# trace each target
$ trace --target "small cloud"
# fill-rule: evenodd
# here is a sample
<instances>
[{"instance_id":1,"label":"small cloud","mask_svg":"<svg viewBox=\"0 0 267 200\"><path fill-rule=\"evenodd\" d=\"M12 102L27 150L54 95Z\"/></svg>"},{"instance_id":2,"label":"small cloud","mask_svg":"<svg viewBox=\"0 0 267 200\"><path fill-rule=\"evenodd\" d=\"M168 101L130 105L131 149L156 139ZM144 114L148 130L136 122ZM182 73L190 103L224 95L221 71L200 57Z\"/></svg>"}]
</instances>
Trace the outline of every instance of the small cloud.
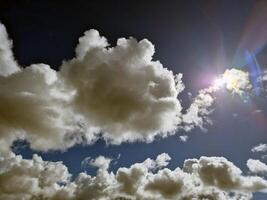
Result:
<instances>
[{"instance_id":1,"label":"small cloud","mask_svg":"<svg viewBox=\"0 0 267 200\"><path fill-rule=\"evenodd\" d=\"M266 174L267 172L267 165L259 160L251 159L250 158L247 162L247 166L252 173Z\"/></svg>"},{"instance_id":2,"label":"small cloud","mask_svg":"<svg viewBox=\"0 0 267 200\"><path fill-rule=\"evenodd\" d=\"M84 169L88 168L89 166L94 167L101 169L107 170L109 167L112 160L111 158L108 158L101 155L102 156L99 156L94 159L93 159L90 157L86 157L81 163L81 167Z\"/></svg>"},{"instance_id":3,"label":"small cloud","mask_svg":"<svg viewBox=\"0 0 267 200\"><path fill-rule=\"evenodd\" d=\"M179 136L180 141L184 142L188 142L187 141L189 137L186 135L181 135L183 136Z\"/></svg>"},{"instance_id":4,"label":"small cloud","mask_svg":"<svg viewBox=\"0 0 267 200\"><path fill-rule=\"evenodd\" d=\"M251 149L251 151L255 153L256 152L263 152L261 153L266 152L267 152L267 144L260 144L256 146Z\"/></svg>"}]
</instances>

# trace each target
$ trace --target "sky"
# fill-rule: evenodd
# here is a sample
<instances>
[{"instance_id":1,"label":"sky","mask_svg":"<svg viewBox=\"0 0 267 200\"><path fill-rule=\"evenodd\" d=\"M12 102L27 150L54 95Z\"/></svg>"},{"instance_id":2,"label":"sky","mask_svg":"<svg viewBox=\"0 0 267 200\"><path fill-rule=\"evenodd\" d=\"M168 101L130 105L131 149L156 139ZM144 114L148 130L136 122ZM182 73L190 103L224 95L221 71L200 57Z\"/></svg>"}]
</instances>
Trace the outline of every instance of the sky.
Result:
<instances>
[{"instance_id":1,"label":"sky","mask_svg":"<svg viewBox=\"0 0 267 200\"><path fill-rule=\"evenodd\" d=\"M267 49L265 45L267 41L267 3L263 1L244 0L158 1L81 1L49 1L18 0L0 2L0 64L1 100L0 109L0 200L20 199L22 194L25 200L41 199L46 197L50 200L125 199L234 199L252 199L259 200L267 198L267 139L267 104L266 83ZM248 74L249 83L238 85L238 93L224 86L214 89L214 79L221 76L228 69L233 68ZM16 183L18 190L7 188Z\"/></svg>"}]
</instances>

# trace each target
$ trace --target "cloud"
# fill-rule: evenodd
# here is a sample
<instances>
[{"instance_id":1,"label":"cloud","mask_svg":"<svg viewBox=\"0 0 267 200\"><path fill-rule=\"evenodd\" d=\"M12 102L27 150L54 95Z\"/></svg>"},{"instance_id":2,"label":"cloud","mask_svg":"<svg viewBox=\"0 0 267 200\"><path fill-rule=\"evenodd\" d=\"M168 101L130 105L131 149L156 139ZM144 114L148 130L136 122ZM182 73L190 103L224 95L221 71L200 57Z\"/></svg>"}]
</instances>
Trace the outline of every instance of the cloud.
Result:
<instances>
[{"instance_id":1,"label":"cloud","mask_svg":"<svg viewBox=\"0 0 267 200\"><path fill-rule=\"evenodd\" d=\"M163 67L159 61L153 61L154 47L147 39L139 41L133 38L119 38L115 47L110 47L106 39L95 30L89 30L80 38L76 50L76 57L63 63L58 72L54 70L47 64L33 64L25 68L19 67L12 54L11 47L12 42L9 40L4 26L0 25L0 75L0 100L0 151L2 155L10 153L10 147L15 140L20 139L28 141L32 148L39 151L64 150L76 144L83 143L91 144L99 138L103 138L107 143L118 144L125 142L143 141L150 142L157 136L164 137L173 134L180 129L187 129L187 127L203 126L206 107L195 109L194 104L199 103L201 97L197 97L185 117L181 112L182 108L177 95L184 89L181 73L176 75L171 71ZM205 97L202 104L209 102L210 98Z\"/></svg>"},{"instance_id":2,"label":"cloud","mask_svg":"<svg viewBox=\"0 0 267 200\"><path fill-rule=\"evenodd\" d=\"M213 104L215 99L214 93L216 90L212 87L205 89L199 91L198 95L196 96L191 104L187 110L185 114L182 115L182 127L187 131L189 131L196 127L200 127L200 128L204 129L204 125L207 123L211 123L211 121L209 118L209 116L212 111L210 108Z\"/></svg>"},{"instance_id":3,"label":"cloud","mask_svg":"<svg viewBox=\"0 0 267 200\"><path fill-rule=\"evenodd\" d=\"M99 169L108 170L110 164L112 160L112 159L104 157L105 156L100 156L95 159L91 159L89 163L90 166L91 164L91 166L99 168Z\"/></svg>"},{"instance_id":4,"label":"cloud","mask_svg":"<svg viewBox=\"0 0 267 200\"><path fill-rule=\"evenodd\" d=\"M118 38L116 47L110 47L106 38L102 36L95 30L89 30L80 38L76 50L76 57L68 61L64 61L58 72L45 64L33 64L25 68L19 67L13 57L11 49L11 43L7 36L5 28L1 24L0 29L0 74L0 131L0 154L10 154L10 147L15 140L20 139L26 140L33 149L41 151L58 150L63 150L80 143L89 144L94 143L98 138L104 139L107 143L118 144L125 142L133 142L137 141L152 142L155 137L167 137L182 129L188 131L196 127L204 127L206 123L210 123L209 115L211 111L210 108L215 100L214 93L219 89L214 86L201 90L185 113L182 113L182 107L177 96L183 91L182 74L175 74L166 68L158 61L153 61L154 45L146 39L139 41L133 38ZM238 70L229 70L230 80L226 79L233 87L243 89L248 83L247 74ZM239 78L245 78L241 85L239 85Z\"/></svg>"},{"instance_id":5,"label":"cloud","mask_svg":"<svg viewBox=\"0 0 267 200\"><path fill-rule=\"evenodd\" d=\"M89 30L79 39L79 43L76 49L77 58L65 62L59 71L52 70L50 66L43 64L34 64L25 68L19 68L13 57L11 49L12 42L8 39L5 27L1 24L0 29L0 74L1 89L0 96L1 101L0 106L0 150L2 155L10 153L9 148L14 141L18 139L27 140L33 149L42 151L55 150L63 150L78 143L92 143L100 137L104 138L107 142L118 144L125 141L134 141L138 140L151 141L158 135L164 136L174 133L180 121L181 106L177 96L184 86L181 81L181 75L175 75L170 71L162 66L159 61L151 61L154 53L154 47L147 39L139 42L132 38L128 39L123 38L119 39L116 47L107 48L108 44L106 39L100 36L96 30Z\"/></svg>"},{"instance_id":6,"label":"cloud","mask_svg":"<svg viewBox=\"0 0 267 200\"><path fill-rule=\"evenodd\" d=\"M259 160L251 159L250 158L247 162L247 166L252 173L259 173L263 174L267 173L267 165Z\"/></svg>"},{"instance_id":7,"label":"cloud","mask_svg":"<svg viewBox=\"0 0 267 200\"><path fill-rule=\"evenodd\" d=\"M7 151L14 140L19 139L24 139L28 141L33 149L41 150L44 151L56 149L65 149L80 141L81 134L79 134L80 128L73 112L68 108L69 100L68 93L63 91L65 89L60 86L60 81L56 72L47 65L43 64L35 64L5 77L0 77L0 129L0 143L6 145L2 146L2 153ZM74 131L77 134L73 135Z\"/></svg>"},{"instance_id":8,"label":"cloud","mask_svg":"<svg viewBox=\"0 0 267 200\"><path fill-rule=\"evenodd\" d=\"M104 138L111 143L118 144L125 141L132 141L139 140L152 141L156 135L164 136L175 131L180 122L181 106L177 96L184 86L181 82L181 75L175 75L170 71L162 66L160 62L151 60L154 53L154 46L146 39L139 41L132 38L128 39L122 38L118 39L117 46L109 48L106 39L100 36L96 30L89 30L79 39L79 43L76 50L77 58L63 64L60 73L66 84L75 91L73 105L76 111L82 114L91 125L96 127L100 127Z\"/></svg>"},{"instance_id":9,"label":"cloud","mask_svg":"<svg viewBox=\"0 0 267 200\"><path fill-rule=\"evenodd\" d=\"M80 143L94 143L99 137L113 144L138 141L151 142L156 136L165 137L180 129L190 130L195 127L203 127L209 120L210 109L215 99L213 95L216 90L214 86L199 91L184 115L178 96L184 89L181 74L175 74L166 68L158 61L153 61L154 45L146 39L139 41L133 38L119 38L115 47L109 47L107 39L103 37L95 30L89 30L79 39L79 43L76 49L76 57L63 63L58 72L45 64L33 64L25 68L20 67L14 58L11 50L12 44L8 37L5 27L0 24L0 196L0 200L14 200L18 199L31 200L37 199L58 200L85 200L89 199L102 200L134 199L138 200L169 199L211 199L224 200L250 199L253 192L266 190L267 184L266 180L257 176L244 176L239 168L229 161L221 157L204 157L186 160L182 168L171 169L167 168L171 158L165 153L158 155L156 159L147 158L143 163L136 163L129 167L120 167L115 174L108 171L111 159L100 156L95 159L85 159L86 163L98 168L97 174L93 176L81 172L73 181L67 167L61 162L51 162L43 161L41 157L34 155L32 159L24 159L18 155L14 155L9 148L16 139L27 140L32 148L40 151L63 150Z\"/></svg>"},{"instance_id":10,"label":"cloud","mask_svg":"<svg viewBox=\"0 0 267 200\"><path fill-rule=\"evenodd\" d=\"M160 168L165 167L170 163L168 162L172 159L171 158L167 153L161 153L163 154L159 154L156 159L155 161L156 165L156 168Z\"/></svg>"},{"instance_id":11,"label":"cloud","mask_svg":"<svg viewBox=\"0 0 267 200\"><path fill-rule=\"evenodd\" d=\"M128 168L123 167L119 168L115 174L108 171L110 159L100 156L90 163L99 168L95 177L81 172L72 182L67 167L60 162L47 162L42 160L40 156L34 155L32 161L13 154L9 157L1 158L0 163L0 199L7 200L21 199L28 200L36 199L59 200L86 200L91 199L100 200L130 199L151 200L155 199L170 200L203 199L230 200L246 200L251 199L254 192L266 190L267 186L267 181L257 176L244 176L239 168L229 161L222 157L201 157L198 159L191 159L185 160L183 167L172 170L166 167L166 161L171 158L165 153L160 155L154 160L149 158L141 163L136 163ZM165 163L157 165L165 168L158 168L154 163ZM164 162L159 162L159 160L164 160Z\"/></svg>"},{"instance_id":12,"label":"cloud","mask_svg":"<svg viewBox=\"0 0 267 200\"><path fill-rule=\"evenodd\" d=\"M61 193L67 196L67 192L64 191L64 186L60 186L69 182L70 176L68 172L67 167L60 162L49 162L43 161L41 157L34 155L32 160L23 159L21 156L17 156L13 154L9 157L1 158L0 163L0 200L6 200L23 199L28 200L36 198L37 199L44 197L51 199Z\"/></svg>"},{"instance_id":13,"label":"cloud","mask_svg":"<svg viewBox=\"0 0 267 200\"><path fill-rule=\"evenodd\" d=\"M233 68L234 69L228 69L224 72L222 76L222 80L224 81L226 89L234 93L241 94L245 91L251 90L252 86L250 83L249 77L249 73L244 71Z\"/></svg>"},{"instance_id":14,"label":"cloud","mask_svg":"<svg viewBox=\"0 0 267 200\"><path fill-rule=\"evenodd\" d=\"M267 144L260 144L256 146L251 149L251 151L255 153L256 152L263 152L261 153L267 152Z\"/></svg>"},{"instance_id":15,"label":"cloud","mask_svg":"<svg viewBox=\"0 0 267 200\"><path fill-rule=\"evenodd\" d=\"M7 76L11 74L20 70L20 69L14 59L12 51L12 42L13 41L9 40L8 35L6 31L6 28L0 22L0 67L0 76Z\"/></svg>"},{"instance_id":16,"label":"cloud","mask_svg":"<svg viewBox=\"0 0 267 200\"><path fill-rule=\"evenodd\" d=\"M183 135L179 136L179 139L183 142L187 142L187 141L189 137L186 135Z\"/></svg>"},{"instance_id":17,"label":"cloud","mask_svg":"<svg viewBox=\"0 0 267 200\"><path fill-rule=\"evenodd\" d=\"M122 38L118 40L116 47L107 48L108 44L106 39L100 36L96 30L89 30L79 39L79 43L76 49L77 58L65 62L58 73L49 66L44 64L34 64L23 69L18 67L12 55L11 48L11 43L8 39L4 26L0 25L1 45L0 63L1 81L0 105L1 109L0 116L0 133L1 152L8 152L11 144L17 139L24 139L28 141L33 149L44 151L53 150L63 150L80 142L91 143L101 136L108 142L118 144L122 142L139 140L151 142L156 135L165 136L174 133L180 121L181 106L177 96L183 89L183 85L181 81L182 75L175 75L170 71L162 66L160 62L151 60L154 53L154 46L146 39L139 42L132 38L128 39Z\"/></svg>"},{"instance_id":18,"label":"cloud","mask_svg":"<svg viewBox=\"0 0 267 200\"><path fill-rule=\"evenodd\" d=\"M219 90L224 87L229 91L234 94L238 94L240 95L248 91L252 88L249 77L249 73L238 69L233 68L231 69L227 69L223 74L218 77L210 87L200 90L189 107L184 115L182 115L183 128L188 131L189 131L197 126L203 129L205 124L210 123L211 125L212 121L208 118L212 111L211 107L216 99L215 94Z\"/></svg>"},{"instance_id":19,"label":"cloud","mask_svg":"<svg viewBox=\"0 0 267 200\"><path fill-rule=\"evenodd\" d=\"M255 191L265 189L266 185L266 181L258 177L246 177L242 175L242 171L232 163L226 159L222 157L202 157L198 160L194 159L190 159L185 161L184 165L188 172L197 173L204 184L208 186L215 186L223 190L227 191L236 190Z\"/></svg>"}]
</instances>

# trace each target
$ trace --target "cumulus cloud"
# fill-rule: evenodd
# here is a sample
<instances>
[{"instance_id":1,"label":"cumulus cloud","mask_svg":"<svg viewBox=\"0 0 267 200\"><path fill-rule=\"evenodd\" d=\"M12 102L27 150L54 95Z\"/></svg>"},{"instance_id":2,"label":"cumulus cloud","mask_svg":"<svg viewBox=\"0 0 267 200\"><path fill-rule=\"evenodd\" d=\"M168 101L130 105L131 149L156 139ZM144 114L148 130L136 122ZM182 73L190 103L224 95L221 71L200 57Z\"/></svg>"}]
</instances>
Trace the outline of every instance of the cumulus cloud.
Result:
<instances>
[{"instance_id":1,"label":"cumulus cloud","mask_svg":"<svg viewBox=\"0 0 267 200\"><path fill-rule=\"evenodd\" d=\"M159 136L163 137L175 133L177 129L189 126L198 126L203 124L202 116L205 112L202 108L194 109L194 104L186 116L181 113L182 108L177 96L184 88L181 74L176 75L171 71L163 67L159 61L153 61L154 47L147 39L139 41L133 38L119 38L115 47L110 47L106 39L95 30L89 30L79 39L79 43L76 49L76 57L63 63L59 71L54 70L46 64L34 64L24 68L19 67L13 57L11 49L12 43L8 38L5 27L1 24L0 29L0 80L1 84L0 97L1 101L0 106L0 150L2 154L9 152L10 145L17 139L26 139L33 149L44 151L53 150L63 150L78 143L91 143L101 137L109 143L118 144L122 142L131 142L139 140L149 142L153 141L154 137ZM195 103L199 101L201 97L197 97Z\"/></svg>"},{"instance_id":2,"label":"cumulus cloud","mask_svg":"<svg viewBox=\"0 0 267 200\"><path fill-rule=\"evenodd\" d=\"M146 39L139 41L133 38L118 38L116 47L109 47L106 37L101 36L97 30L89 30L80 38L76 50L76 57L63 63L58 72L45 64L33 64L25 68L20 68L12 56L11 44L3 25L0 25L0 120L0 154L8 154L10 145L17 139L27 140L33 149L42 151L55 150L64 150L78 143L93 143L100 137L108 143L117 144L124 142L142 141L149 142L153 141L156 136L163 137L174 134L178 129L190 130L195 127L204 127L204 123L210 123L208 116L210 112L210 108L215 99L213 93L218 89L214 86L201 90L185 113L182 113L182 107L178 98L179 93L183 91L182 74L175 74L166 68L158 61L153 61L154 45ZM246 74L238 70L229 70L229 75L222 77L229 90L229 83L232 89L243 89L243 84L249 84L248 80L239 80L238 74Z\"/></svg>"},{"instance_id":3,"label":"cumulus cloud","mask_svg":"<svg viewBox=\"0 0 267 200\"><path fill-rule=\"evenodd\" d=\"M48 65L40 64L35 64L13 74L5 77L0 77L0 128L0 143L5 145L1 145L2 151L8 151L8 148L15 139L26 139L30 144L33 149L41 150L45 151L53 149L64 149L76 143L81 134L79 134L80 128L74 114L68 107L68 93L64 93L63 88L61 88L56 71L52 70ZM72 134L76 131L75 135Z\"/></svg>"},{"instance_id":4,"label":"cumulus cloud","mask_svg":"<svg viewBox=\"0 0 267 200\"><path fill-rule=\"evenodd\" d=\"M70 178L67 167L60 162L49 162L43 161L41 157L34 155L32 160L23 159L21 156L17 156L13 154L9 157L1 158L0 161L0 200L14 200L25 199L23 200L41 199L44 197L50 199L57 196L63 195L68 197L68 194L71 190L71 186L68 192L64 190L67 189L63 186L69 182Z\"/></svg>"},{"instance_id":5,"label":"cumulus cloud","mask_svg":"<svg viewBox=\"0 0 267 200\"><path fill-rule=\"evenodd\" d=\"M95 178L85 174L80 174L76 181L76 185L82 183L82 187L78 186L78 188L84 188L77 193L79 199L82 199L140 199L144 200L161 199L219 199L250 199L252 196L252 192L264 190L267 186L267 182L262 178L255 176L243 176L241 170L232 163L223 158L213 157L202 157L199 159L190 159L185 161L183 168L177 168L173 170L166 168L159 169L155 171L155 167L154 163L159 157L164 157L167 155L161 154L156 160L148 159L141 163L134 164L128 168L119 168L116 174L106 172L100 168ZM208 177L208 173L210 173L211 177ZM94 182L98 179L98 183ZM96 185L100 186L97 189ZM89 193L88 190L93 192Z\"/></svg>"},{"instance_id":6,"label":"cumulus cloud","mask_svg":"<svg viewBox=\"0 0 267 200\"><path fill-rule=\"evenodd\" d=\"M267 173L267 165L259 160L251 159L250 158L247 162L247 166L252 173L259 173L263 174Z\"/></svg>"},{"instance_id":7,"label":"cumulus cloud","mask_svg":"<svg viewBox=\"0 0 267 200\"><path fill-rule=\"evenodd\" d=\"M167 153L160 154L156 159L147 158L143 163L136 163L128 168L122 167L115 173L109 171L111 159L100 156L95 159L86 159L86 163L99 169L95 177L81 172L73 181L64 163L43 161L41 157L34 155L32 159L25 159L10 152L10 147L14 141L18 139L27 140L33 149L42 151L57 150L64 150L78 143L92 143L101 137L109 143L118 144L125 142L143 141L150 142L157 136L165 137L180 129L190 130L196 126L203 127L205 123L209 121L210 108L216 98L212 95L218 88L214 86L201 90L184 115L178 96L184 89L181 74L175 74L166 68L158 61L153 61L154 45L146 39L139 41L133 38L119 38L115 47L109 47L108 41L95 30L89 30L79 39L79 43L76 49L76 57L63 63L58 72L45 64L33 64L25 68L20 67L15 60L11 51L12 43L9 39L5 27L0 23L0 200L35 200L39 199L54 200L114 200L125 199L145 200L164 199L168 200L211 199L224 200L250 199L253 192L265 190L267 186L267 181L257 176L244 176L239 168L224 158L219 157L204 157L186 160L183 167L172 170L167 167L171 158ZM228 89L236 90L239 85L232 79L226 83Z\"/></svg>"},{"instance_id":8,"label":"cumulus cloud","mask_svg":"<svg viewBox=\"0 0 267 200\"><path fill-rule=\"evenodd\" d=\"M210 186L215 186L223 190L229 191L230 190L236 190L253 191L262 190L266 188L266 184L267 182L259 177L246 177L242 175L242 171L232 163L226 159L222 157L202 157L198 160L194 159L190 159L185 161L184 166L188 172L197 173L204 184Z\"/></svg>"},{"instance_id":9,"label":"cumulus cloud","mask_svg":"<svg viewBox=\"0 0 267 200\"><path fill-rule=\"evenodd\" d=\"M91 176L85 173L80 173L72 182L66 166L59 162L49 162L43 161L39 156L34 155L32 160L24 159L20 156L11 155L10 157L1 158L0 163L0 200L15 200L19 199L30 200L36 199L59 200L98 200L102 199L109 200L122 199L127 200L151 200L155 199L170 200L205 199L214 200L248 200L252 198L253 192L262 191L267 188L267 181L257 176L244 176L239 168L229 161L222 157L202 157L198 159L189 159L185 161L183 167L172 170L166 167L166 161L171 158L165 153L160 155L154 160L149 158L141 163L136 163L128 168L123 167L119 168L115 174L108 171L110 159L101 156L92 161L91 164L99 168L95 176ZM154 163L163 163L158 165L164 168L159 168Z\"/></svg>"},{"instance_id":10,"label":"cumulus cloud","mask_svg":"<svg viewBox=\"0 0 267 200\"><path fill-rule=\"evenodd\" d=\"M86 32L84 36L79 39L80 43L76 49L77 57L68 62L64 63L60 72L66 84L75 91L75 96L73 102L76 111L82 114L93 126L100 127L104 138L111 143L120 143L124 141L129 141L142 140L151 141L155 135L160 135L164 136L170 132L174 131L180 122L181 106L177 96L183 88L181 81L181 75L175 75L170 71L162 66L160 62L151 60L154 53L154 47L148 40L144 39L139 42L132 38L128 39L122 38L118 39L116 47L109 48L106 39L100 36L96 30L91 30Z\"/></svg>"},{"instance_id":11,"label":"cumulus cloud","mask_svg":"<svg viewBox=\"0 0 267 200\"><path fill-rule=\"evenodd\" d=\"M1 91L0 134L1 152L7 151L12 142L17 139L26 139L34 149L45 151L52 149L65 149L73 145L84 141L88 143L93 142L101 135L107 141L118 144L124 141L134 141L138 140L151 141L157 135L165 136L174 133L180 121L181 106L177 96L183 89L183 85L181 81L182 75L175 75L170 71L162 66L160 62L151 60L154 53L154 46L146 39L139 42L133 38L127 39L123 38L119 39L116 47L108 48L107 40L95 30L89 30L80 38L76 51L77 57L64 63L58 73L45 64L34 64L23 69L18 67L13 57L11 49L11 43L7 36L5 28L1 24L0 31L1 49L0 53Z\"/></svg>"}]
</instances>

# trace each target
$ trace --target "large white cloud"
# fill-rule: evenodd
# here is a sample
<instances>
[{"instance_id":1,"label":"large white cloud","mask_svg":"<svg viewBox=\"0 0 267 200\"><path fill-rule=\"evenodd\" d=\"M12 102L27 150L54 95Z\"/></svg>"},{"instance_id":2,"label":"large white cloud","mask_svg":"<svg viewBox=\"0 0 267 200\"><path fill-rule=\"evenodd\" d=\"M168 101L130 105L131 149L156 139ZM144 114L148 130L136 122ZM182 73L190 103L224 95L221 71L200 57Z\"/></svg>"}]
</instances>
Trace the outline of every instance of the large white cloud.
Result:
<instances>
[{"instance_id":1,"label":"large white cloud","mask_svg":"<svg viewBox=\"0 0 267 200\"><path fill-rule=\"evenodd\" d=\"M201 90L188 109L186 113L182 113L182 108L178 96L184 88L182 81L182 74L175 75L158 61L153 61L154 45L146 39L139 41L133 38L119 38L115 47L109 47L107 39L103 37L95 30L89 30L80 38L76 50L76 57L63 63L59 71L53 70L50 66L43 64L34 64L25 68L20 68L12 56L11 44L4 26L0 24L0 125L0 152L7 152L11 144L17 139L26 139L34 149L43 151L59 149L63 150L78 143L92 143L101 137L109 143L118 144L125 142L143 141L150 142L157 136L164 137L175 133L178 129L190 130L196 126L203 127L205 123L209 122L208 116L212 105L215 99L213 94L217 90L214 86ZM236 80L236 76L230 76L230 83L237 83L231 79ZM244 82L248 85L247 75ZM234 70L229 70L231 75ZM235 71L242 73L239 69Z\"/></svg>"},{"instance_id":2,"label":"large white cloud","mask_svg":"<svg viewBox=\"0 0 267 200\"><path fill-rule=\"evenodd\" d=\"M184 162L183 168L178 167L173 170L167 168L165 161L171 158L166 154L161 154L154 160L150 158L141 163L136 163L128 168L119 168L115 174L108 171L109 163L112 161L101 156L91 161L91 165L99 168L95 177L81 172L72 182L66 166L59 162L49 162L43 161L39 156L34 155L32 160L23 159L19 156L12 155L9 157L1 158L0 163L0 200L17 200L21 199L26 200L40 199L53 200L112 200L119 199L152 200L156 199L169 200L205 199L208 200L251 200L253 192L266 190L267 186L267 181L257 176L244 176L239 168L229 161L222 157L202 157L199 159L189 159ZM154 163L163 163L160 168ZM164 160L164 162L159 162L159 160Z\"/></svg>"},{"instance_id":3,"label":"large white cloud","mask_svg":"<svg viewBox=\"0 0 267 200\"><path fill-rule=\"evenodd\" d=\"M73 182L69 180L70 174L62 163L45 162L40 157L36 156L31 160L24 159L11 153L9 148L16 139L26 139L33 149L44 151L60 149L64 150L78 143L84 142L90 143L101 137L108 142L116 144L127 141L132 142L138 140L149 142L157 136L165 137L169 134L174 134L177 129L182 128L188 130L196 126L202 127L209 113L208 109L214 101L213 88L201 90L185 114L181 113L182 108L177 96L184 88L181 80L182 74L175 75L158 61L153 61L154 47L148 40L144 39L139 42L132 38L128 39L122 38L117 41L117 46L108 49L108 41L95 30L86 31L84 36L80 38L76 51L77 56L71 60L64 62L59 72L44 64L34 64L23 69L16 64L11 51L11 43L8 39L5 28L1 25L0 34L0 99L0 200L14 200L21 199L25 200L44 199L52 200L133 199L139 200L166 199L249 199L253 192L266 189L267 182L258 176L249 177L243 176L240 170L230 162L223 158L205 157L185 161L184 167L173 170L166 168L170 160L168 154L161 154L154 160L148 159L142 163L137 163L128 168L120 168L115 174L108 171L110 160L102 157L90 161L91 166L100 167L96 176L91 176L82 172Z\"/></svg>"},{"instance_id":4,"label":"large white cloud","mask_svg":"<svg viewBox=\"0 0 267 200\"><path fill-rule=\"evenodd\" d=\"M96 30L91 30L86 32L84 36L79 39L80 42L76 50L77 54L77 58L63 64L62 68L60 72L66 83L76 92L73 103L77 112L82 113L85 117L93 126L100 127L105 139L112 143L120 143L124 141L144 140L151 141L155 135L165 135L174 131L180 122L181 106L177 97L179 93L183 88L181 81L181 75L175 76L172 72L165 68L157 61L152 61L152 57L154 53L154 47L148 40L144 39L139 42L132 38L128 39L122 38L118 39L117 46L111 48L107 48L108 44L105 38L101 37Z\"/></svg>"},{"instance_id":5,"label":"large white cloud","mask_svg":"<svg viewBox=\"0 0 267 200\"><path fill-rule=\"evenodd\" d=\"M89 30L79 39L79 43L76 49L76 57L69 61L64 62L59 71L54 70L46 64L34 64L24 68L19 67L13 57L11 49L11 44L4 26L0 25L0 108L0 150L1 154L7 153L11 144L17 139L26 139L34 149L43 151L60 149L64 150L80 142L91 143L101 137L110 143L119 144L126 141L132 142L138 140L149 142L156 136L164 137L170 134L174 134L179 128L188 129L197 126L203 126L205 119L207 105L201 108L200 104L203 105L207 103L206 99L197 98L185 116L181 112L182 108L177 96L184 88L181 74L175 75L158 61L153 61L154 47L147 39L139 41L132 38L127 39L123 38L118 39L116 47L109 47L106 39L100 36L96 30ZM197 102L199 108L194 109Z\"/></svg>"},{"instance_id":6,"label":"large white cloud","mask_svg":"<svg viewBox=\"0 0 267 200\"><path fill-rule=\"evenodd\" d=\"M76 49L76 57L69 61L64 62L58 72L44 64L34 64L24 68L19 67L13 56L11 49L12 43L9 39L4 26L0 24L0 200L110 200L127 199L144 200L165 199L186 200L192 199L243 200L251 198L253 192L265 190L267 186L267 181L257 176L244 176L239 168L224 158L210 157L204 157L186 160L183 167L172 170L167 168L170 158L168 154L161 154L155 160L148 159L141 163L137 163L128 168L119 168L116 173L107 171L111 160L102 156L90 161L90 165L99 168L95 177L82 172L72 182L66 166L59 162L46 162L36 155L30 160L25 159L10 152L10 147L16 139L26 139L33 149L42 151L55 150L64 150L78 143L91 143L101 137L108 142L116 144L127 141L132 142L138 140L149 142L157 136L165 137L181 128L189 130L196 126L203 127L204 123L208 121L209 108L215 100L213 94L216 90L212 87L201 90L185 114L181 113L182 108L177 97L184 88L181 74L175 75L158 61L153 61L154 47L147 39L139 41L132 38L120 38L115 47L109 47L107 40L95 30L86 31L83 37L79 38L79 43Z\"/></svg>"}]
</instances>

